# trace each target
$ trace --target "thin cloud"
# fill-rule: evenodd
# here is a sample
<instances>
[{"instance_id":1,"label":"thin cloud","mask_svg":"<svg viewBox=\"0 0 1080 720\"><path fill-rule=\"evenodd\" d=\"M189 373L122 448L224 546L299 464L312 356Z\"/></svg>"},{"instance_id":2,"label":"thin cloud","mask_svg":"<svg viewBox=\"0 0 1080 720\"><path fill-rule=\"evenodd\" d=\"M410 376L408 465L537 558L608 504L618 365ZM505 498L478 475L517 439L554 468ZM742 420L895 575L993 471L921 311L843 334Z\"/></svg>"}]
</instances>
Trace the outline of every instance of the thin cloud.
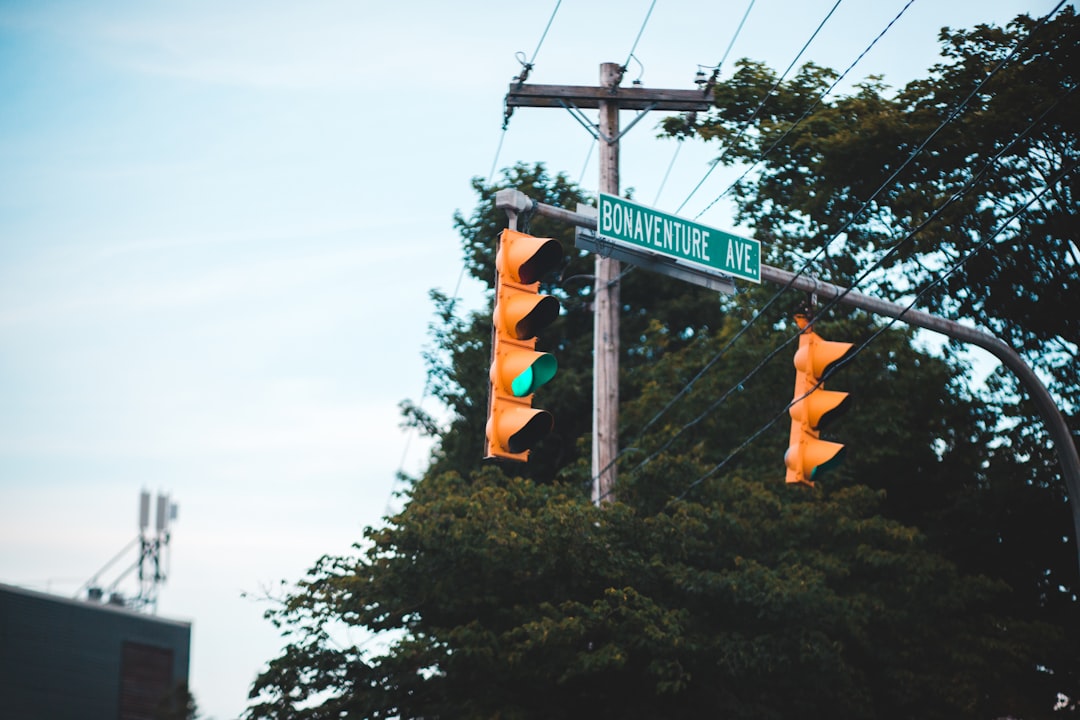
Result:
<instances>
[{"instance_id":1,"label":"thin cloud","mask_svg":"<svg viewBox=\"0 0 1080 720\"><path fill-rule=\"evenodd\" d=\"M187 12L170 17L164 13L140 17L138 12L109 16L85 16L77 21L62 20L64 33L73 36L112 64L145 74L184 79L202 83L263 89L324 90L398 84L403 78L394 77L394 68L412 64L416 48L427 41L420 35L431 32L429 28L403 27L395 34L364 20L365 10L350 2L296 6L266 6L238 7L219 4L207 5L196 21Z\"/></svg>"},{"instance_id":2,"label":"thin cloud","mask_svg":"<svg viewBox=\"0 0 1080 720\"><path fill-rule=\"evenodd\" d=\"M229 299L279 296L297 287L316 286L325 289L324 282L347 273L369 273L378 266L393 267L416 253L410 243L374 243L358 241L355 246L300 255L288 253L263 258L255 251L232 255L219 266L205 267L203 257L197 266L187 270L175 269L165 278L159 271L152 276L133 274L122 277L85 273L86 268L95 266L83 254L65 253L69 271L52 264L47 271L50 277L70 277L76 282L54 295L35 295L37 302L20 304L10 287L4 294L7 298L0 309L0 328L41 324L56 320L70 322L75 318L109 312L144 314L170 309L218 305ZM99 252L102 262L117 252L154 248L152 242L148 245L116 245ZM184 248L185 240L173 239L171 248ZM23 284L30 284L34 278L23 278ZM354 290L359 297L364 288L358 287Z\"/></svg>"}]
</instances>

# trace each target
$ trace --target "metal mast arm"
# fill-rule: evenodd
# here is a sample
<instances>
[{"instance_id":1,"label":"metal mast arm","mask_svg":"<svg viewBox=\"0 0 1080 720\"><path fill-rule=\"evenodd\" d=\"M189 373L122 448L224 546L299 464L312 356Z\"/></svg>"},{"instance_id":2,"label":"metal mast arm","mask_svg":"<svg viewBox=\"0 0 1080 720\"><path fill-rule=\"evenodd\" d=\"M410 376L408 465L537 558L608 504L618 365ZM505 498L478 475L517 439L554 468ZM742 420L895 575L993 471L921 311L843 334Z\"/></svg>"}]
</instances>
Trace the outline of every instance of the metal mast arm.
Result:
<instances>
[{"instance_id":1,"label":"metal mast arm","mask_svg":"<svg viewBox=\"0 0 1080 720\"><path fill-rule=\"evenodd\" d=\"M1042 381L1013 348L989 333L920 311L768 265L761 264L761 279L825 297L876 314L894 318L907 324L936 332L957 340L983 348L992 354L1013 372L1034 403L1045 424L1054 446L1066 485L1073 516L1075 537L1080 561L1080 455L1064 417ZM598 227L595 217L536 202L535 213L594 230ZM515 208L533 207L533 201L516 189L497 192L496 206L511 212Z\"/></svg>"}]
</instances>

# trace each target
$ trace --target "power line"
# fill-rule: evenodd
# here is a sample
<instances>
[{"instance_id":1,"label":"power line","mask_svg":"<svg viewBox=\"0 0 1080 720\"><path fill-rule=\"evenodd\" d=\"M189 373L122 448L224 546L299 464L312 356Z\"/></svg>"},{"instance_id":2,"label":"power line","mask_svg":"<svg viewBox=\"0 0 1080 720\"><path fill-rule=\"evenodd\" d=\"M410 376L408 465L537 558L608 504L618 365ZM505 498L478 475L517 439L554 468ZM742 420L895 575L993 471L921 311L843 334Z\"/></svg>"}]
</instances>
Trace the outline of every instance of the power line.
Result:
<instances>
[{"instance_id":1,"label":"power line","mask_svg":"<svg viewBox=\"0 0 1080 720\"><path fill-rule=\"evenodd\" d=\"M546 39L561 5L562 0L557 0L531 57L527 60L523 60L523 55L519 53L517 58L522 67L521 71L514 79L520 84L524 84L535 65L535 61ZM488 176L488 185L492 182L507 132L510 118L512 114L512 108L506 108L498 143ZM412 437L416 430L414 426L407 435L394 484L389 495L393 497L398 483L403 476L405 463L411 443ZM451 309L455 306L459 298L460 289L466 269L463 263L450 303ZM422 407L423 402L431 394L431 381L430 376L426 381L419 401L416 406L418 410ZM386 514L390 512L390 498L387 499Z\"/></svg>"},{"instance_id":2,"label":"power line","mask_svg":"<svg viewBox=\"0 0 1080 720\"><path fill-rule=\"evenodd\" d=\"M951 205L964 197L1011 148L1029 134L1068 97L1077 89L1075 85L1069 88L1037 117L985 162L978 172L973 174L969 180L943 203L906 235L895 243L866 269L856 277L851 287L831 300L823 307L823 311L828 310L851 292L873 272L884 264L886 260L896 255L905 244L935 220Z\"/></svg>"},{"instance_id":3,"label":"power line","mask_svg":"<svg viewBox=\"0 0 1080 720\"><path fill-rule=\"evenodd\" d=\"M984 164L982 168L916 227L894 245L856 279L852 286L828 302L818 314L823 314L845 297L876 268L937 218L945 210L972 190L998 160L1018 142L1028 135L1070 95L1075 91L1077 86L1072 86L1049 106L1022 131L1015 136ZM768 363L780 351L799 338L796 333L775 349L756 367L741 380L737 382L695 419L685 424L663 445L631 470L631 474L635 473L665 450L684 432L692 428L721 406L734 391L740 388ZM764 313L764 308L733 338L718 352L705 368L696 375L691 384L701 377L730 347L745 328ZM688 390L689 384L643 427L639 437ZM770 303L777 298L775 294Z\"/></svg>"},{"instance_id":4,"label":"power line","mask_svg":"<svg viewBox=\"0 0 1080 720\"><path fill-rule=\"evenodd\" d=\"M898 173L894 173L886 182L882 187L878 189L864 205L852 216L844 227L840 232L827 242L825 244L818 253L805 264L801 270L800 268L799 274L803 273L807 267L817 259L823 251L827 250L828 246L841 234L842 234L847 227L850 227L851 223L866 209L869 207L871 202L882 192L886 189L897 176ZM931 133L924 141L912 154L904 164L904 167L911 162L926 146L940 130L943 126L955 118L959 111L963 109L974 95L974 92L969 98L964 101L954 112L954 113L947 118L938 129ZM996 69L990 73L990 77L991 76L1010 59L1016 53L1016 49L1012 52L1009 57L1002 61ZM833 8L834 11L839 4L839 0ZM755 112L755 118L757 113L758 113L763 105L759 106L759 110ZM1057 6L1060 8L1062 3L1063 5L1064 1ZM641 33L640 31L638 36L640 39ZM770 95L775 89L774 86L774 90L770 91ZM646 23L648 20L648 15L646 18ZM631 57L633 57L633 52L631 52ZM637 41L635 41L635 46L636 48ZM650 14L652 10L650 6ZM811 37L811 41L815 38ZM809 40L807 44L808 46L810 41ZM829 20L827 16L826 21ZM976 92L979 91L977 87ZM821 26L817 29L820 30ZM815 31L815 35L818 33ZM830 16L832 14L830 11ZM823 25L825 21L821 24ZM981 88L982 83L980 83ZM751 117L751 122L753 119ZM1044 20L1045 23L1045 17ZM744 128L745 131L745 125Z\"/></svg>"},{"instance_id":5,"label":"power line","mask_svg":"<svg viewBox=\"0 0 1080 720\"><path fill-rule=\"evenodd\" d=\"M699 218L711 208L740 182L796 129L844 79L854 68L884 36L893 26L914 2L916 0L909 0L899 12L844 71L802 114L770 147L760 154L756 160L734 181L701 211L694 218Z\"/></svg>"},{"instance_id":6,"label":"power line","mask_svg":"<svg viewBox=\"0 0 1080 720\"><path fill-rule=\"evenodd\" d=\"M391 502L398 485L404 478L404 468L413 437L416 432L416 428L414 424L406 434L406 439L399 463L398 469L395 475L395 479L385 506L384 515L389 515L392 509ZM466 267L463 263L448 308L451 313L459 300L460 290L466 271ZM420 398L415 407L418 411L422 409L423 402L431 395L432 385L430 373L425 381Z\"/></svg>"},{"instance_id":7,"label":"power line","mask_svg":"<svg viewBox=\"0 0 1080 720\"><path fill-rule=\"evenodd\" d=\"M561 4L561 0L557 0L555 6L535 49L529 62L530 70L545 40ZM520 82L524 82L523 78Z\"/></svg>"},{"instance_id":8,"label":"power line","mask_svg":"<svg viewBox=\"0 0 1080 720\"><path fill-rule=\"evenodd\" d=\"M837 0L781 76L773 85L745 123L736 138L735 143L739 141L764 107L766 103L790 72L832 16L842 1ZM733 143L729 143L719 157L710 166L705 174L682 203L678 207L675 212L679 212L697 192L726 155Z\"/></svg>"},{"instance_id":9,"label":"power line","mask_svg":"<svg viewBox=\"0 0 1080 720\"><path fill-rule=\"evenodd\" d=\"M790 283L774 295L748 323L736 333L736 334L695 376L688 385L661 409L643 428L642 433L664 414L682 397L686 394L696 381L702 377L723 355L746 330L781 296L783 292L790 288ZM826 90L804 114L785 133L780 139L763 154L758 159L755 163L760 161L770 152L801 122L806 118L809 114L836 86L861 60L869 51L888 31L910 6L915 0L908 0L907 4L900 11L875 38L859 55L837 79L830 88ZM794 65L813 39L813 35L803 47L803 49L791 64L784 75L786 75ZM817 33L835 10L839 3L837 2L815 32L815 36ZM736 37L740 29L745 21L746 17L753 5L753 0L752 0L743 17L743 21L740 23L739 28L736 32ZM763 100L754 115L754 117L764 104ZM738 179L741 180L749 171L749 169ZM716 199L705 210L709 209L719 198ZM733 37L732 43L729 43L728 51L735 40ZM715 78L719 68L719 64L713 77ZM770 94L775 90L776 86L774 84L774 88L770 90ZM725 59L727 53L725 51ZM771 355L767 359L773 357ZM724 193L731 189L729 188ZM723 62L723 57L721 63Z\"/></svg>"},{"instance_id":10,"label":"power line","mask_svg":"<svg viewBox=\"0 0 1080 720\"><path fill-rule=\"evenodd\" d=\"M1025 137L1070 94L1075 90L1075 86L1071 88L984 164L980 171L972 176L964 186L955 192L920 224L894 245L856 279L852 286L825 304L819 314L824 314L853 290L877 267L935 220L949 207L970 192L996 162L1016 143ZM796 340L800 334L795 333L772 351L753 369L739 381L733 385L696 418L685 424L663 445L630 471L632 475L665 450L684 432L694 427L722 405L727 398L751 379L777 354ZM720 351L724 352L733 344L734 338ZM646 431L653 420L643 428L641 435Z\"/></svg>"},{"instance_id":11,"label":"power line","mask_svg":"<svg viewBox=\"0 0 1080 720\"><path fill-rule=\"evenodd\" d=\"M769 308L790 286L790 283L774 295L748 323L736 333L736 334L706 365L702 370L697 373L693 379L668 403L648 422L647 422L642 431L643 432L647 429L673 406L675 402L676 402L688 392L695 382L703 376L722 356L739 337ZM843 79L844 75L848 74L851 70L881 38L914 1L915 0L909 0L908 2L900 12L886 27L855 60L842 75L838 78L837 83ZM790 71L791 68L808 46L810 41L808 41L800 53L785 72L785 74ZM832 88L831 88L819 97L818 99L812 107L816 107ZM818 32L828 19L827 15L820 26L819 24ZM839 3L839 2L831 9L829 16L834 11ZM790 133L794 126L787 131ZM748 6L747 12L748 14L750 8ZM750 6L752 7L753 3L752 1ZM788 136L786 132L784 137ZM745 14L743 19L745 22ZM836 83L832 86L835 87ZM802 118L798 121L801 122ZM775 91L775 85L773 89ZM759 111L761 106L759 105ZM815 36L817 32L815 31Z\"/></svg>"},{"instance_id":12,"label":"power line","mask_svg":"<svg viewBox=\"0 0 1080 720\"><path fill-rule=\"evenodd\" d=\"M501 130L498 143L488 176L487 183L490 185L494 177L498 161L507 132L508 128L505 123Z\"/></svg>"},{"instance_id":13,"label":"power line","mask_svg":"<svg viewBox=\"0 0 1080 720\"><path fill-rule=\"evenodd\" d=\"M674 501L682 500L694 488L723 468L746 447L774 425L792 406L812 393L836 371L852 360L875 340L899 321L900 317L892 319L863 342L853 351L842 360L834 365L813 387L801 396L794 398L776 415L734 450L727 457L689 485ZM942 275L926 285L905 308L901 315L912 308L919 299L932 288L956 271L974 255L988 245L1033 204L1052 189L1053 184L1063 179L1077 169L1077 164L1058 172L1056 177L1049 180L1045 187L1012 213L995 231L956 262Z\"/></svg>"},{"instance_id":14,"label":"power line","mask_svg":"<svg viewBox=\"0 0 1080 720\"><path fill-rule=\"evenodd\" d=\"M657 0L652 0L642 24L632 45L626 60L620 67L620 73L625 73L628 68L631 59L636 59L634 53L646 27L649 21ZM587 127L594 138L589 145L578 183L580 185L583 180L596 145L599 141L599 137L596 133L594 127ZM576 118L581 122L582 118ZM640 59L638 62L641 65Z\"/></svg>"},{"instance_id":15,"label":"power line","mask_svg":"<svg viewBox=\"0 0 1080 720\"><path fill-rule=\"evenodd\" d=\"M703 90L706 96L717 80L721 69L741 32L746 21L755 3L755 0L750 1L725 51L720 60L713 69L713 73L711 77L705 84Z\"/></svg>"},{"instance_id":16,"label":"power line","mask_svg":"<svg viewBox=\"0 0 1080 720\"><path fill-rule=\"evenodd\" d=\"M683 144L683 138L680 136L677 140L675 150L670 162L659 186L653 203L653 207L658 204L660 197L670 175Z\"/></svg>"},{"instance_id":17,"label":"power line","mask_svg":"<svg viewBox=\"0 0 1080 720\"><path fill-rule=\"evenodd\" d=\"M583 162L581 173L579 177L578 183L579 187L583 183L585 174L587 169L593 152L598 142L598 138L594 137L589 145L584 163Z\"/></svg>"},{"instance_id":18,"label":"power line","mask_svg":"<svg viewBox=\"0 0 1080 720\"><path fill-rule=\"evenodd\" d=\"M747 19L755 3L755 0L750 1L720 61L716 66L717 72L722 67L740 34Z\"/></svg>"},{"instance_id":19,"label":"power line","mask_svg":"<svg viewBox=\"0 0 1080 720\"><path fill-rule=\"evenodd\" d=\"M652 0L643 22L640 28L629 53L626 60L621 67L622 71L625 72L629 65L630 61L633 57L637 46L648 23L656 4L656 0Z\"/></svg>"},{"instance_id":20,"label":"power line","mask_svg":"<svg viewBox=\"0 0 1080 720\"><path fill-rule=\"evenodd\" d=\"M795 278L801 275L826 252L831 244L847 231L859 216L869 208L878 195L885 191L943 129L957 117L978 94L989 80L995 75L1025 47L1034 35L1067 0L1060 0L1057 6L1041 19L1031 31L1017 43L1010 53L995 65L990 71L949 114L909 155L847 220L802 266L795 274Z\"/></svg>"},{"instance_id":21,"label":"power line","mask_svg":"<svg viewBox=\"0 0 1080 720\"><path fill-rule=\"evenodd\" d=\"M755 165L766 157L766 155L779 145L782 140L795 129L798 124L807 118L812 110L820 105L822 100L828 93L833 91L836 86L860 61L889 30L904 13L915 0L909 0L902 10L893 17L891 21L866 48L848 67L840 76L819 98L815 100L813 105L805 112L802 115L792 126L787 128L787 130L781 138L776 142L764 153L763 152L755 163ZM778 299L786 288L781 289L780 293L774 295L756 315L745 325L735 335L702 369L693 378L684 390L680 392L655 415L645 425L642 430L643 434L651 425L662 417L666 411L670 409L678 399L688 393L691 386L701 378L708 369L712 368L723 354L730 348L734 341L739 339L745 330L757 320L757 318L769 308L773 301ZM752 0L749 7L747 5L746 12L743 16L743 24L746 20L746 16L754 5L754 1ZM735 30L735 36L742 28L742 23L739 23L739 29ZM728 51L731 51L731 45L735 41L732 37L732 42L728 44ZM722 57L719 63L723 64L724 60ZM745 177L746 173L744 173L740 180ZM717 202L714 200L710 207ZM747 174L751 170L747 169ZM835 4L833 10L836 10ZM727 57L727 51L724 56Z\"/></svg>"},{"instance_id":22,"label":"power line","mask_svg":"<svg viewBox=\"0 0 1080 720\"><path fill-rule=\"evenodd\" d=\"M967 182L906 235L858 276L852 286L826 304L821 311L821 315L839 302L886 260L899 251L901 247L931 223L952 204L966 195L989 170L1010 148L1029 134L1075 90L1074 85L1058 98L987 161ZM636 473L667 448L683 433L695 426L722 405L731 394L753 378L773 357L799 337L796 333L775 349L741 380L734 384L702 413L695 419L685 424L657 450L631 470L631 474ZM798 273L779 291L773 295L763 308L756 313L670 401L647 422L637 436L641 436L680 399L686 395L697 381L706 373L771 305L792 285ZM800 272L806 269L805 264Z\"/></svg>"},{"instance_id":23,"label":"power line","mask_svg":"<svg viewBox=\"0 0 1080 720\"><path fill-rule=\"evenodd\" d=\"M707 96L714 85L721 69L743 28L751 10L755 4L755 0L750 1L722 57L717 65L713 67L713 72L711 78L703 84L703 95ZM661 195L676 161L682 146L682 137L680 137L667 170L657 191L653 204L657 206ZM699 70L699 76L704 75Z\"/></svg>"},{"instance_id":24,"label":"power line","mask_svg":"<svg viewBox=\"0 0 1080 720\"><path fill-rule=\"evenodd\" d=\"M523 53L519 52L514 56L522 66L522 70L513 79L520 85L525 83L534 66L536 58L546 38L563 0L557 0L550 16L531 57L526 60ZM505 107L500 137L492 163L488 178L488 184L492 181L507 131L513 111L513 107Z\"/></svg>"}]
</instances>

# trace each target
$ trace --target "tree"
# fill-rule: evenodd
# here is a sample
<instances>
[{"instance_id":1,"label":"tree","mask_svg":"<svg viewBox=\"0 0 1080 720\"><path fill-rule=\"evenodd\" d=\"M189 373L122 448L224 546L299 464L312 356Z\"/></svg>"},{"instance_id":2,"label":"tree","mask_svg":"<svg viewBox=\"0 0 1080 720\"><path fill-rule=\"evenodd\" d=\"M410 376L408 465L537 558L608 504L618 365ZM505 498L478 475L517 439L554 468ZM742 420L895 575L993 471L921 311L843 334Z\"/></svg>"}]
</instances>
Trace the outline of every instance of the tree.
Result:
<instances>
[{"instance_id":1,"label":"tree","mask_svg":"<svg viewBox=\"0 0 1080 720\"><path fill-rule=\"evenodd\" d=\"M200 717L195 699L186 682L180 682L159 703L154 715L154 720L196 720Z\"/></svg>"},{"instance_id":2,"label":"tree","mask_svg":"<svg viewBox=\"0 0 1080 720\"><path fill-rule=\"evenodd\" d=\"M603 511L592 506L576 459L554 476L528 480L479 463L477 443L461 472L448 467L444 449L414 486L406 508L380 529L369 529L356 557L324 557L271 617L291 640L253 687L252 718L407 717L502 717L506 718L723 716L755 718L834 713L847 717L951 717L1014 707L1008 693L1047 640L1048 628L995 615L989 609L1005 588L991 579L969 576L929 549L920 532L879 514L880 494L850 479L833 491L803 493L783 486L781 432L760 451L745 455L733 471L694 485L754 425L785 405L790 389L790 368L776 366L732 405L682 437L640 470L627 469L618 504ZM626 384L636 390L626 404L623 419L631 432L731 338L740 323L731 315L714 330L687 341L655 321L643 331L653 359L633 366ZM732 360L706 376L689 403L676 406L664 426L642 437L643 453L699 412L705 399L717 397L784 335L765 325L755 326ZM926 429L925 437L905 436L931 466L942 462L929 450L946 432L924 405L907 405L900 427ZM918 356L948 386L949 367L915 352L900 332L879 352L902 361ZM334 639L332 629L343 624L386 636L382 649ZM896 475L903 450L865 461L869 472ZM870 361L846 378L854 383L878 383L888 364ZM462 358L473 354L470 376L487 365L476 336L460 346ZM945 404L964 416L973 410L942 389L930 412ZM585 414L581 397L556 412ZM477 427L478 419L461 416L450 428ZM441 382L451 387L456 376L448 369ZM910 378L897 395L914 394ZM467 413L482 414L484 409L462 404ZM460 337L461 327L451 325L445 332ZM457 448L454 429L444 436Z\"/></svg>"},{"instance_id":3,"label":"tree","mask_svg":"<svg viewBox=\"0 0 1080 720\"><path fill-rule=\"evenodd\" d=\"M853 94L832 99L825 95L837 74L810 64L784 84L762 64L743 60L733 78L715 87L716 108L697 128L673 118L666 125L671 133L694 133L725 144L721 163L753 163L756 170L732 187L741 220L756 227L775 259L895 300L917 299L921 309L986 328L1020 351L1046 381L1075 435L1080 434L1080 365L1076 361L1080 328L1074 308L1080 306L1080 248L1077 244L1077 164L1080 159L1080 98L1076 94L1080 22L1073 8L1067 7L1046 22L1019 15L1006 29L981 24L970 31L944 29L941 34L944 61L891 97L879 78L860 84ZM1062 627L1062 643L1043 666L1055 668L1052 683L1075 702L1080 694L1080 659L1072 649L1080 643L1075 540L1066 491L1043 424L1010 375L1001 371L991 379L983 427L993 438L976 466L935 480L921 471L887 489L886 515L916 524L961 566L1005 580L1014 591L1007 598L1011 611Z\"/></svg>"},{"instance_id":4,"label":"tree","mask_svg":"<svg viewBox=\"0 0 1080 720\"><path fill-rule=\"evenodd\" d=\"M526 465L481 464L491 306L459 318L450 300L441 296L428 359L432 389L451 413L445 428L410 405L405 418L436 435L438 445L427 471L413 483L404 510L366 533L353 556L323 557L268 616L289 641L252 687L249 718L321 718L820 717L883 718L1048 717L1060 691L1075 697L1074 611L1057 592L1041 605L1030 597L1036 584L1013 550L1033 540L1026 521L1003 531L995 514L1003 501L1028 497L1031 507L1043 506L1048 493L1044 454L1010 455L1016 446L985 452L996 431L997 408L969 394L963 363L921 352L908 331L888 329L829 383L861 398L839 429L851 461L811 489L785 486L782 458L787 429L770 426L791 398L791 314L805 299L786 295L767 305L765 287L727 299L636 270L623 277L623 360L619 502L600 510L589 503L588 435L591 333L587 258L571 252L566 267L543 288L562 297L565 312L540 341L560 358L560 375L541 391L560 428ZM773 258L781 260L842 225L834 214L857 206L858 163L846 172L807 171L808 181L838 185L819 218L795 203L789 212L749 184L739 189L742 213L756 220ZM473 215L456 217L470 272L490 283L495 236L503 221L490 205L495 189L513 185L542 201L571 208L583 193L564 177L517 165L494 186L473 182L480 201ZM743 64L743 74L717 88L718 107L699 130L704 136L734 138L730 106L759 101L772 76L761 65ZM822 336L859 342L879 330L872 317L834 310L821 318ZM809 68L768 102L794 104L787 117L798 117L826 70ZM862 98L885 114L893 101L873 82L856 95L821 107L859 128L834 105ZM761 191L769 189L769 173L799 175L804 163L793 142L790 158L762 170ZM772 121L766 114L740 142L738 151L751 156ZM834 281L855 276L859 253L831 258ZM530 231L569 242L568 229L534 217ZM843 151L842 139L821 131L820 156ZM784 359L751 371L775 351ZM766 428L753 444L741 446L755 428Z\"/></svg>"},{"instance_id":5,"label":"tree","mask_svg":"<svg viewBox=\"0 0 1080 720\"><path fill-rule=\"evenodd\" d=\"M777 77L761 64L743 60L733 78L715 88L716 110L694 130L704 138L725 141L724 164L755 162L759 171L733 187L741 218L773 242L774 254L787 260L825 253L828 272L840 282L854 282L874 260L879 268L863 285L889 298L901 299L928 285L919 305L941 315L978 321L1022 351L1047 376L1066 408L1075 409L1080 398L1080 370L1075 362L1080 320L1074 312L1046 312L1046 307L1074 308L1080 300L1080 247L1075 239L1077 164L1080 159L1080 96L1074 91L1080 79L1080 23L1072 6L1045 23L1020 15L1005 29L981 24L971 31L942 30L943 62L932 67L928 79L912 82L891 98L878 78L859 85L855 94L831 100L823 96L837 74L810 64L772 93ZM928 282L962 259L956 270L931 287ZM675 119L667 124L671 132L686 131Z\"/></svg>"}]
</instances>

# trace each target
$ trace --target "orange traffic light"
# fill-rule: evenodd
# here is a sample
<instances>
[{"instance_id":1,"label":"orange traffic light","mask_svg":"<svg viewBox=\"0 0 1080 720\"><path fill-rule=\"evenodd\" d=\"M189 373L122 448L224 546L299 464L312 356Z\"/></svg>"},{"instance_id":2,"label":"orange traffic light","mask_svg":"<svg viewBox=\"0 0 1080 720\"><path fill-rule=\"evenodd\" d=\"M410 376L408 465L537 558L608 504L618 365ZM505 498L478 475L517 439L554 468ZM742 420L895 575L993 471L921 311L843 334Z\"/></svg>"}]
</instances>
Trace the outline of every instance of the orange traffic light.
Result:
<instances>
[{"instance_id":1,"label":"orange traffic light","mask_svg":"<svg viewBox=\"0 0 1080 720\"><path fill-rule=\"evenodd\" d=\"M848 393L825 390L821 381L831 367L847 357L853 347L852 343L832 342L821 339L808 324L806 316L796 315L796 321L802 332L799 338L799 347L794 359L796 371L794 401L789 410L792 419L789 446L785 454L786 482L813 486L815 477L821 472L836 465L842 460L844 449L842 444L825 441L819 438L819 431L846 410L849 399Z\"/></svg>"},{"instance_id":2,"label":"orange traffic light","mask_svg":"<svg viewBox=\"0 0 1080 720\"><path fill-rule=\"evenodd\" d=\"M506 228L501 234L496 259L496 300L493 318L489 403L486 431L487 441L485 458L498 457L526 462L530 449L551 432L555 423L550 413L532 408L532 396L535 390L550 381L557 372L557 361L553 355L535 351L536 335L558 317L559 303L554 297L539 294L539 278L562 262L563 253L561 245L551 238L538 238Z\"/></svg>"}]
</instances>

